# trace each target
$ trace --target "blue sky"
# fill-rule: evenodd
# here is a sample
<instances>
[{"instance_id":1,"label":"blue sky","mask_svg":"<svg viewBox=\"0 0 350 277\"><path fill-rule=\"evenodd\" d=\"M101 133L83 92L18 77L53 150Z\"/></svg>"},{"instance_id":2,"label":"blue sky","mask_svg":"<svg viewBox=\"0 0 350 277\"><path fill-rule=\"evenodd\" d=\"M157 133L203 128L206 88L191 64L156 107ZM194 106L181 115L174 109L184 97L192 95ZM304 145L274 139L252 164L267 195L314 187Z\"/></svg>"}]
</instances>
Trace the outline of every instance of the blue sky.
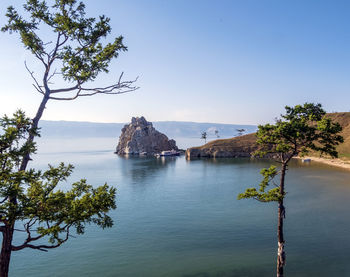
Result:
<instances>
[{"instance_id":1,"label":"blue sky","mask_svg":"<svg viewBox=\"0 0 350 277\"><path fill-rule=\"evenodd\" d=\"M104 14L111 18L112 36L124 35L129 51L120 55L111 65L109 74L101 76L95 85L110 84L124 70L127 80L139 76L139 91L117 96L99 96L82 99L72 102L50 102L42 118L50 120L71 120L105 122L128 122L132 116L145 116L147 120L156 121L171 120L247 124L256 124L270 122L283 111L285 105L293 105L305 102L321 102L327 111L350 111L350 16L350 1L297 0L293 1L266 1L258 0L224 1L186 0L161 1L143 0L121 1L103 0L99 1L87 0L86 4L89 17ZM23 61L27 60L33 70L39 72L40 68L18 42L18 36L1 33L0 72L2 87L0 94L0 113L10 113L20 106L32 116L41 100L31 85L31 80L24 68ZM11 4L20 7L23 1L2 0L0 4L1 15L0 20L2 26L5 21L5 8Z\"/></svg>"}]
</instances>

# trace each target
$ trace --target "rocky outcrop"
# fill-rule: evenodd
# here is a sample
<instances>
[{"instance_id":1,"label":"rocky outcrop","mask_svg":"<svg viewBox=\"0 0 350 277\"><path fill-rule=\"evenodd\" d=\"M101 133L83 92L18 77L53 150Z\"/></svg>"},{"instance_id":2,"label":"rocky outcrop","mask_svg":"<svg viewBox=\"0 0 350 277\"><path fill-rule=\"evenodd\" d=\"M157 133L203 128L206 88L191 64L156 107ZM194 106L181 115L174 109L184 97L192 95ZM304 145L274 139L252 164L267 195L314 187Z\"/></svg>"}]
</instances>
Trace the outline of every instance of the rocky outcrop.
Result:
<instances>
[{"instance_id":1,"label":"rocky outcrop","mask_svg":"<svg viewBox=\"0 0 350 277\"><path fill-rule=\"evenodd\" d=\"M116 154L124 155L125 154L136 155L143 154L152 155L163 151L170 150L178 150L175 140L169 139L166 135L161 133L154 128L151 122L149 122L143 117L133 117L130 124L125 125L120 136L118 145L116 149Z\"/></svg>"},{"instance_id":2,"label":"rocky outcrop","mask_svg":"<svg viewBox=\"0 0 350 277\"><path fill-rule=\"evenodd\" d=\"M210 142L200 147L194 147L187 149L185 154L187 159L191 159L204 157L211 158L220 158L243 157L251 157L253 152L257 150L256 139L255 133L229 139L221 139Z\"/></svg>"}]
</instances>

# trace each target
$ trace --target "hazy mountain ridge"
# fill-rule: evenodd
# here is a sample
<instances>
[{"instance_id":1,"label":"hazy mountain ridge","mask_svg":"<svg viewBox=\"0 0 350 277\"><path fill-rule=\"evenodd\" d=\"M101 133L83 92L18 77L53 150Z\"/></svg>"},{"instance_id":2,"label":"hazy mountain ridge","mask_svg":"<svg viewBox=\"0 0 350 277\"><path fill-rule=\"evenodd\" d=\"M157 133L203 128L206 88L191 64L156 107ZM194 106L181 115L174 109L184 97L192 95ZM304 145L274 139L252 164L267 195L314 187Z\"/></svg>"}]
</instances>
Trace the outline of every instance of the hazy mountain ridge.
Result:
<instances>
[{"instance_id":1,"label":"hazy mountain ridge","mask_svg":"<svg viewBox=\"0 0 350 277\"><path fill-rule=\"evenodd\" d=\"M121 135L121 130L126 123L99 123L89 122L67 121L51 121L43 120L40 122L41 134L44 137L113 137L117 138ZM160 121L156 122L153 122L153 126L159 131L171 138L182 137L200 137L202 132L206 130L209 139L215 137L215 130L219 130L219 137L233 137L237 135L237 129L246 129L246 133L256 132L257 126L253 125L228 124L212 123L182 122L183 121Z\"/></svg>"}]
</instances>

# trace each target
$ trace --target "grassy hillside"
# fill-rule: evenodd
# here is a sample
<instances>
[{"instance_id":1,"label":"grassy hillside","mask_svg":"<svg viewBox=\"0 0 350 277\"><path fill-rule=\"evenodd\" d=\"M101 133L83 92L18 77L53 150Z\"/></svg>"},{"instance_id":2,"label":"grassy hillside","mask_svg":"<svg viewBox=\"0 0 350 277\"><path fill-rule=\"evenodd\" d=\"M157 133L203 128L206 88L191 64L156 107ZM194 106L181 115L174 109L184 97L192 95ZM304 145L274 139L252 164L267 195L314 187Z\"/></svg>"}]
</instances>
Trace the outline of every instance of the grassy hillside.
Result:
<instances>
[{"instance_id":1,"label":"grassy hillside","mask_svg":"<svg viewBox=\"0 0 350 277\"><path fill-rule=\"evenodd\" d=\"M187 154L195 157L199 156L206 157L211 157L220 156L224 157L229 156L237 156L237 153L252 153L256 148L255 142L256 140L255 133L229 139L222 139L209 142L202 146L189 149ZM331 113L327 115L342 126L343 130L341 134L344 138L344 143L338 146L339 158L346 160L350 160L350 112L344 112L340 113ZM316 153L313 155L318 156Z\"/></svg>"},{"instance_id":2,"label":"grassy hillside","mask_svg":"<svg viewBox=\"0 0 350 277\"><path fill-rule=\"evenodd\" d=\"M338 146L339 157L345 159L350 159L350 112L343 112L339 113L331 113L327 115L342 126L343 130L341 134L344 138L344 143Z\"/></svg>"},{"instance_id":3,"label":"grassy hillside","mask_svg":"<svg viewBox=\"0 0 350 277\"><path fill-rule=\"evenodd\" d=\"M256 140L255 133L251 133L253 134L249 134L237 137L226 139L220 139L209 142L206 144L197 148L201 150L208 149L214 149L218 151L224 151L237 152L235 151L249 152L253 151L256 149L255 142Z\"/></svg>"}]
</instances>

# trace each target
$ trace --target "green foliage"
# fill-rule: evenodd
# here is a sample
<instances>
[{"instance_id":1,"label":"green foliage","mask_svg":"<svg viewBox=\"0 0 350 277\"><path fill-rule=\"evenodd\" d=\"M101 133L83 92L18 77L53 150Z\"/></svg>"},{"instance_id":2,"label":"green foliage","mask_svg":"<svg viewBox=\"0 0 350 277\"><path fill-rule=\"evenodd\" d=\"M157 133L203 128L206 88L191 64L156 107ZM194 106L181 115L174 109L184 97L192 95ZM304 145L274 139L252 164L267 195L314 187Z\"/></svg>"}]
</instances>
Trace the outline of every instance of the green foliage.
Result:
<instances>
[{"instance_id":1,"label":"green foliage","mask_svg":"<svg viewBox=\"0 0 350 277\"><path fill-rule=\"evenodd\" d=\"M339 135L342 129L339 124L326 117L326 113L322 108L321 104L306 103L303 105L298 105L294 107L285 106L286 114L281 116L281 119L278 119L275 124L260 125L257 134L257 142L260 147L254 154L261 157L270 154L282 164L280 185L265 192L266 188L273 182L273 178L277 175L276 167L272 166L268 169L264 169L260 172L263 176L263 181L261 182L259 192L254 188L249 188L243 193L238 195L238 199L248 198L252 198L262 202L282 201L285 195L284 188L284 179L288 164L291 159L298 155L305 155L311 150L318 151L322 154L327 154L333 157L337 157L336 145L343 142L343 137Z\"/></svg>"},{"instance_id":2,"label":"green foliage","mask_svg":"<svg viewBox=\"0 0 350 277\"><path fill-rule=\"evenodd\" d=\"M57 167L50 166L45 172L27 168L30 157L36 150L34 139L38 134L37 127L48 100L73 100L79 97L100 94L120 94L138 89L132 85L135 81L122 81L123 72L113 84L102 87L84 87L93 80L102 72L107 72L111 60L127 49L124 45L122 35L109 42L104 42L111 31L108 17L101 16L97 19L86 17L84 4L75 0L25 0L23 17L12 5L6 10L7 24L1 28L2 32L19 33L24 48L29 50L44 67L43 75L39 78L25 65L34 82L33 86L43 97L36 114L32 121L19 111L11 118L5 117L0 120L1 127L0 134L0 215L0 232L4 235L0 259L0 276L7 276L11 252L27 248L43 250L58 247L69 238L71 229L75 229L75 233L82 234L86 224L93 223L103 228L112 226L113 222L106 212L115 208L115 189L106 185L96 188L81 180L73 184L71 189L67 191L60 190L60 183L70 177L73 167L62 164ZM12 246L13 233L18 230L16 223L23 222L23 231L28 235L22 245ZM52 88L59 77L68 83L74 83L68 87ZM38 244L43 237L49 237L50 245Z\"/></svg>"},{"instance_id":3,"label":"green foliage","mask_svg":"<svg viewBox=\"0 0 350 277\"><path fill-rule=\"evenodd\" d=\"M260 125L257 134L257 142L261 147L255 154L259 156L263 156L269 153L277 154L281 157L281 161L288 160L294 156L307 154L311 150L318 151L322 154L327 154L333 157L337 157L336 145L343 142L343 138L339 134L342 130L341 126L325 116L326 112L322 108L321 104L306 103L303 105L298 105L293 108L286 106L286 114L281 116L281 119L278 119L275 124Z\"/></svg>"},{"instance_id":4,"label":"green foliage","mask_svg":"<svg viewBox=\"0 0 350 277\"><path fill-rule=\"evenodd\" d=\"M277 202L284 198L284 195L281 195L279 187L273 182L274 177L278 174L277 170L275 166L271 166L270 168L265 168L260 171L260 173L263 177L263 179L259 185L259 191L255 188L248 188L245 192L238 195L238 200L244 199L247 198L251 198L257 200L261 202L273 202L273 201ZM272 183L272 184L276 187L271 189L267 191L266 192L267 187Z\"/></svg>"},{"instance_id":5,"label":"green foliage","mask_svg":"<svg viewBox=\"0 0 350 277\"><path fill-rule=\"evenodd\" d=\"M107 213L112 209L116 209L115 200L116 190L106 184L96 188L88 184L85 179L75 182L69 190L63 191L58 187L72 174L73 166L61 164L56 167L50 165L46 171L38 171L33 169L18 171L19 163L24 155L35 153L36 148L33 142L28 143L26 139L31 132L38 136L37 130L32 130L31 121L23 112L19 111L14 114L13 118L5 117L0 120L0 124L2 129L0 139L0 200L1 222L5 225L12 225L16 222L23 222L23 230L29 234L21 246L12 246L12 250L19 250L27 247L42 250L57 247L68 240L72 227L78 235L84 233L85 224L92 223L104 228L113 226L113 222ZM36 245L32 243L46 236L49 238L50 245Z\"/></svg>"},{"instance_id":6,"label":"green foliage","mask_svg":"<svg viewBox=\"0 0 350 277\"><path fill-rule=\"evenodd\" d=\"M27 153L34 153L36 150L35 144L33 142L19 143L29 134L38 135L37 130L33 130L31 126L31 120L26 117L22 111L17 111L12 119L6 116L0 119L0 126L2 130L0 132L0 161L3 166L2 174L5 169L12 170L18 165L21 160L21 157Z\"/></svg>"},{"instance_id":7,"label":"green foliage","mask_svg":"<svg viewBox=\"0 0 350 277\"><path fill-rule=\"evenodd\" d=\"M62 63L61 72L64 79L70 81L76 81L80 84L95 79L99 72L108 72L108 66L112 58L117 57L120 51L126 51L127 47L123 43L123 37L119 36L112 42L103 45L101 41L112 31L109 24L110 19L104 16L100 16L98 20L86 17L84 4L75 0L61 0L49 1L27 0L24 9L30 17L30 21L26 19L17 12L13 6L8 7L6 15L9 21L2 29L2 31L15 32L20 34L21 40L25 48L29 50L49 68L54 61L58 61ZM52 44L43 41L39 36L38 31L44 28L49 28L52 32L57 34L57 39L51 49ZM50 6L48 2L52 3Z\"/></svg>"}]
</instances>

